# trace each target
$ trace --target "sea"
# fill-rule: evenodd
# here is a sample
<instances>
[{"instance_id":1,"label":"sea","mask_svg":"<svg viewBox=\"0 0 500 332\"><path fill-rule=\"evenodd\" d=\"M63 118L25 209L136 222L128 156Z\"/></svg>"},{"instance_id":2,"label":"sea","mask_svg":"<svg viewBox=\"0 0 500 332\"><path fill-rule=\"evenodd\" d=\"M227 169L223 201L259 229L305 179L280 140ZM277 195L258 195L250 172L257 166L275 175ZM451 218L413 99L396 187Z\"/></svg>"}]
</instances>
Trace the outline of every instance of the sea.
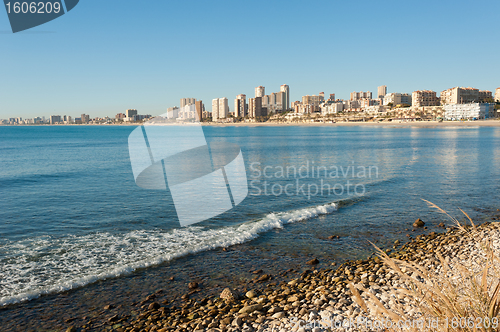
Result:
<instances>
[{"instance_id":1,"label":"sea","mask_svg":"<svg viewBox=\"0 0 500 332\"><path fill-rule=\"evenodd\" d=\"M150 190L139 187L134 181L127 139L136 126L80 126L0 126L0 309L0 321L22 318L26 321L43 320L43 316L25 316L28 307L41 308L51 303L61 307L92 307L118 297L139 297L162 287L173 293L193 278L217 288L249 278L248 272L258 268L275 272L288 268L300 269L307 260L317 258L325 268L332 262L364 258L373 252L374 246L390 247L395 240L405 241L416 234L411 225L418 217L426 223L427 231L440 230L437 226L441 221L449 226L454 223L426 202L432 202L460 221L466 220L459 207L478 223L490 220L500 206L500 128L475 126L460 127L336 126L203 126L203 132L208 143L231 143L240 147L246 170L248 194L241 203L217 216L188 226L181 226L170 190ZM201 203L193 201L194 210Z\"/></svg>"}]
</instances>

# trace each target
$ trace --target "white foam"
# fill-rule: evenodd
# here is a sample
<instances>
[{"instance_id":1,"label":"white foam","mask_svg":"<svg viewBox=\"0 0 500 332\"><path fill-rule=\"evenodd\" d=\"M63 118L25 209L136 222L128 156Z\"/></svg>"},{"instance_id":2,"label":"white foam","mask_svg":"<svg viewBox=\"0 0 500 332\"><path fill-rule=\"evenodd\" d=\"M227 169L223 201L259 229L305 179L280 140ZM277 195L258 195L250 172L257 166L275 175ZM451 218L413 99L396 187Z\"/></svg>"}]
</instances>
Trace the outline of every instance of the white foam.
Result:
<instances>
[{"instance_id":1,"label":"white foam","mask_svg":"<svg viewBox=\"0 0 500 332\"><path fill-rule=\"evenodd\" d=\"M328 204L281 213L271 213L261 220L247 222L241 225L209 229L199 226L193 226L167 231L148 231L140 230L118 235L107 233L99 233L83 236L68 236L59 240L48 236L8 243L0 247L0 306L26 301L38 297L43 294L55 293L80 287L96 281L130 273L137 269L149 267L192 253L239 244L255 239L260 234L269 230L282 227L286 224L309 219L336 211L337 203Z\"/></svg>"}]
</instances>

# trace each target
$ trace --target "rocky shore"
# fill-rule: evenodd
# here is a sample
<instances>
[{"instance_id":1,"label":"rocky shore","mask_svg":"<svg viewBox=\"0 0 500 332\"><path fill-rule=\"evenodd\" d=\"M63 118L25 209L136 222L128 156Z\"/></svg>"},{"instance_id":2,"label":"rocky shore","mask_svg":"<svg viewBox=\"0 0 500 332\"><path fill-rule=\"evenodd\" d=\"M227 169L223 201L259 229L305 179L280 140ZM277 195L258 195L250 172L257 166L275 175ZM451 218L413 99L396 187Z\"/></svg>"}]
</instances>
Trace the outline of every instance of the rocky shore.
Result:
<instances>
[{"instance_id":1,"label":"rocky shore","mask_svg":"<svg viewBox=\"0 0 500 332\"><path fill-rule=\"evenodd\" d=\"M141 302L132 304L138 309L132 316L113 315L112 306L105 307L106 322L96 325L91 322L82 326L68 328L67 332L82 331L221 331L338 331L371 330L353 322L377 318L367 316L355 299L353 292L358 292L348 285L357 284L374 295L387 308L394 306L403 307L409 316L415 315L416 307L406 297L396 292L397 288L404 286L404 281L374 254L366 260L350 261L330 269L315 269L318 260L307 261L309 268L303 271L287 271L287 281L273 282L273 276L264 274L260 271L254 271L255 278L246 291L242 293L227 288L218 296L211 296L195 299L195 295L202 294L197 283L193 281L188 285L190 292L182 297L182 301L159 301L163 290L150 295ZM500 228L498 223L486 223L479 226L473 237L469 232L455 228L448 228L441 233L432 232L420 235L401 246L399 241L395 241L393 248L385 250L391 258L417 263L428 268L439 268L438 253L448 260L468 260L471 255L476 255L478 238L500 238ZM412 226L421 228L424 223L417 222ZM496 249L500 250L500 245L496 241ZM360 293L366 299L366 294Z\"/></svg>"}]
</instances>

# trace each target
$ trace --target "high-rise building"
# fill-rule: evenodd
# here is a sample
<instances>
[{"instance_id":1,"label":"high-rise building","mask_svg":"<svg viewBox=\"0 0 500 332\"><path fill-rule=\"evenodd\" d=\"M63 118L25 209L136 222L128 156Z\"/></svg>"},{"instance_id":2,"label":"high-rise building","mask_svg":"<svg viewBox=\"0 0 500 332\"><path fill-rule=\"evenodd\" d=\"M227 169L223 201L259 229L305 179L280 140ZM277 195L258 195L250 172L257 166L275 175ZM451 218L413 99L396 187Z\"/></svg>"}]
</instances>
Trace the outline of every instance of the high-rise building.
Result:
<instances>
[{"instance_id":1,"label":"high-rise building","mask_svg":"<svg viewBox=\"0 0 500 332\"><path fill-rule=\"evenodd\" d=\"M262 104L262 97L258 97L254 98L250 98L249 100L248 107L249 117L256 118L254 117L259 117L265 115L263 111Z\"/></svg>"},{"instance_id":2,"label":"high-rise building","mask_svg":"<svg viewBox=\"0 0 500 332\"><path fill-rule=\"evenodd\" d=\"M290 108L290 95L289 86L285 84L284 84L280 86L280 92L283 92L284 94L282 102L282 110L284 111L288 111Z\"/></svg>"},{"instance_id":3,"label":"high-rise building","mask_svg":"<svg viewBox=\"0 0 500 332\"><path fill-rule=\"evenodd\" d=\"M440 97L442 105L451 104L458 104L479 103L483 103L492 99L492 93L485 90L481 91L477 89L468 87L467 88L459 87L455 87L442 91Z\"/></svg>"},{"instance_id":4,"label":"high-rise building","mask_svg":"<svg viewBox=\"0 0 500 332\"><path fill-rule=\"evenodd\" d=\"M222 97L224 98L217 98L213 99L212 104L212 121L216 121L220 119L226 118L229 114L228 101L226 97Z\"/></svg>"},{"instance_id":5,"label":"high-rise building","mask_svg":"<svg viewBox=\"0 0 500 332\"><path fill-rule=\"evenodd\" d=\"M60 122L62 122L61 117L60 115L54 115L50 116L50 124L62 123Z\"/></svg>"},{"instance_id":6,"label":"high-rise building","mask_svg":"<svg viewBox=\"0 0 500 332\"><path fill-rule=\"evenodd\" d=\"M228 117L229 113L228 100L226 97L222 97L224 98L219 98L219 118L224 118Z\"/></svg>"},{"instance_id":7,"label":"high-rise building","mask_svg":"<svg viewBox=\"0 0 500 332\"><path fill-rule=\"evenodd\" d=\"M126 117L133 117L133 116L138 114L137 110L135 109L130 109L126 110ZM84 115L82 113L82 122L83 120Z\"/></svg>"},{"instance_id":8,"label":"high-rise building","mask_svg":"<svg viewBox=\"0 0 500 332\"><path fill-rule=\"evenodd\" d=\"M319 95L320 99L320 103L321 102L325 100L324 97L324 92L320 92Z\"/></svg>"},{"instance_id":9,"label":"high-rise building","mask_svg":"<svg viewBox=\"0 0 500 332\"><path fill-rule=\"evenodd\" d=\"M212 100L212 121L216 121L218 120L219 108L219 102L218 98L216 98Z\"/></svg>"},{"instance_id":10,"label":"high-rise building","mask_svg":"<svg viewBox=\"0 0 500 332\"><path fill-rule=\"evenodd\" d=\"M496 89L495 92L495 100L496 102L500 102L500 87Z\"/></svg>"},{"instance_id":11,"label":"high-rise building","mask_svg":"<svg viewBox=\"0 0 500 332\"><path fill-rule=\"evenodd\" d=\"M335 93L329 95L329 100L331 101L335 101Z\"/></svg>"},{"instance_id":12,"label":"high-rise building","mask_svg":"<svg viewBox=\"0 0 500 332\"><path fill-rule=\"evenodd\" d=\"M265 95L261 97L262 99L262 107L263 107L267 108L269 105L271 101L271 99L270 95Z\"/></svg>"},{"instance_id":13,"label":"high-rise building","mask_svg":"<svg viewBox=\"0 0 500 332\"><path fill-rule=\"evenodd\" d=\"M181 98L180 101L180 108L182 108L189 105L192 105L196 103L196 99L194 98Z\"/></svg>"},{"instance_id":14,"label":"high-rise building","mask_svg":"<svg viewBox=\"0 0 500 332\"><path fill-rule=\"evenodd\" d=\"M384 98L387 93L387 86L385 85L381 86L379 86L377 90L377 95L379 99Z\"/></svg>"},{"instance_id":15,"label":"high-rise building","mask_svg":"<svg viewBox=\"0 0 500 332\"><path fill-rule=\"evenodd\" d=\"M426 90L419 91L421 90L417 91L412 92L412 106L414 107L431 106L438 106L440 105L440 101L438 97L436 95L436 91Z\"/></svg>"},{"instance_id":16,"label":"high-rise building","mask_svg":"<svg viewBox=\"0 0 500 332\"><path fill-rule=\"evenodd\" d=\"M255 88L255 97L263 97L265 94L265 87L263 86L259 86Z\"/></svg>"},{"instance_id":17,"label":"high-rise building","mask_svg":"<svg viewBox=\"0 0 500 332\"><path fill-rule=\"evenodd\" d=\"M352 92L350 98L350 100L370 99L372 99L372 92Z\"/></svg>"},{"instance_id":18,"label":"high-rise building","mask_svg":"<svg viewBox=\"0 0 500 332\"><path fill-rule=\"evenodd\" d=\"M235 117L244 117L248 114L247 113L246 94L241 94L236 97L235 102L234 100L235 105L234 109Z\"/></svg>"},{"instance_id":19,"label":"high-rise building","mask_svg":"<svg viewBox=\"0 0 500 332\"><path fill-rule=\"evenodd\" d=\"M84 124L89 123L90 119L89 115L83 114L81 114L81 123ZM136 112L138 111L136 110L135 110Z\"/></svg>"},{"instance_id":20,"label":"high-rise building","mask_svg":"<svg viewBox=\"0 0 500 332\"><path fill-rule=\"evenodd\" d=\"M196 116L196 120L199 121L201 121L203 118L203 113L205 109L203 102L200 100L196 101L195 102Z\"/></svg>"}]
</instances>

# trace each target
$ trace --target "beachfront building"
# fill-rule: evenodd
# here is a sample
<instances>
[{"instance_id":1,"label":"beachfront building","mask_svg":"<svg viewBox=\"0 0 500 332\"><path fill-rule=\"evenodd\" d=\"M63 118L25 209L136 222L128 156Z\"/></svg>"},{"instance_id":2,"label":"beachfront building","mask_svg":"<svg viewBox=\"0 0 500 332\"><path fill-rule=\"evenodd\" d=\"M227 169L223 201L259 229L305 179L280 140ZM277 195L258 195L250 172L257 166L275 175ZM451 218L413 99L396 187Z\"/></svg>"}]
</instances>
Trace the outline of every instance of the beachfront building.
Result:
<instances>
[{"instance_id":1,"label":"beachfront building","mask_svg":"<svg viewBox=\"0 0 500 332\"><path fill-rule=\"evenodd\" d=\"M250 98L248 104L248 113L249 117L253 118L267 115L267 109L263 108L262 105L262 97L256 97L254 98Z\"/></svg>"},{"instance_id":2,"label":"beachfront building","mask_svg":"<svg viewBox=\"0 0 500 332\"><path fill-rule=\"evenodd\" d=\"M383 105L387 105L391 104L395 106L396 105L404 105L402 104L412 105L412 96L407 93L390 93L385 96L383 101Z\"/></svg>"},{"instance_id":3,"label":"beachfront building","mask_svg":"<svg viewBox=\"0 0 500 332\"><path fill-rule=\"evenodd\" d=\"M280 86L280 92L282 92L283 93L282 98L282 110L285 111L289 110L290 108L290 93L289 86L285 84L284 84Z\"/></svg>"},{"instance_id":4,"label":"beachfront building","mask_svg":"<svg viewBox=\"0 0 500 332\"><path fill-rule=\"evenodd\" d=\"M500 87L496 89L495 94L495 100L496 102L500 102Z\"/></svg>"},{"instance_id":5,"label":"beachfront building","mask_svg":"<svg viewBox=\"0 0 500 332\"><path fill-rule=\"evenodd\" d=\"M479 91L481 90L469 87L465 88L461 87L455 87L442 91L440 97L442 105L451 104L460 104L479 103L483 103L492 100L492 92L485 90Z\"/></svg>"},{"instance_id":6,"label":"beachfront building","mask_svg":"<svg viewBox=\"0 0 500 332\"><path fill-rule=\"evenodd\" d=\"M477 120L482 119L495 118L496 116L495 104L491 103L470 103L468 104L448 104L444 105L444 116L446 120Z\"/></svg>"},{"instance_id":7,"label":"beachfront building","mask_svg":"<svg viewBox=\"0 0 500 332\"><path fill-rule=\"evenodd\" d=\"M236 98L234 102L234 116L238 118L239 117L245 117L247 114L248 110L248 106L246 103L246 95L244 94L239 94Z\"/></svg>"},{"instance_id":8,"label":"beachfront building","mask_svg":"<svg viewBox=\"0 0 500 332\"><path fill-rule=\"evenodd\" d=\"M267 109L267 114L271 114L282 111L284 109L283 102L286 99L285 92L279 91L281 92L272 93L268 95L263 96L262 99L262 107Z\"/></svg>"},{"instance_id":9,"label":"beachfront building","mask_svg":"<svg viewBox=\"0 0 500 332\"><path fill-rule=\"evenodd\" d=\"M167 119L174 119L178 118L180 109L176 106L175 107L171 107L167 109Z\"/></svg>"},{"instance_id":10,"label":"beachfront building","mask_svg":"<svg viewBox=\"0 0 500 332\"><path fill-rule=\"evenodd\" d=\"M381 86L380 85L377 89L377 98L379 99L383 99L387 93L387 86L385 85Z\"/></svg>"},{"instance_id":11,"label":"beachfront building","mask_svg":"<svg viewBox=\"0 0 500 332\"><path fill-rule=\"evenodd\" d=\"M203 115L207 112L205 112L205 107L201 99L197 101L195 101L196 119L196 120L201 121L201 119L205 118L207 117Z\"/></svg>"},{"instance_id":12,"label":"beachfront building","mask_svg":"<svg viewBox=\"0 0 500 332\"><path fill-rule=\"evenodd\" d=\"M331 114L335 114L343 111L344 107L343 103L339 102L335 103L325 103L321 105L320 104L321 113L322 115Z\"/></svg>"},{"instance_id":13,"label":"beachfront building","mask_svg":"<svg viewBox=\"0 0 500 332\"><path fill-rule=\"evenodd\" d=\"M417 90L419 91L414 91L412 94L411 104L413 107L432 106L438 106L440 105L440 101L438 97L437 96L435 91L427 90Z\"/></svg>"},{"instance_id":14,"label":"beachfront building","mask_svg":"<svg viewBox=\"0 0 500 332\"><path fill-rule=\"evenodd\" d=\"M220 119L225 119L229 114L228 101L226 97L222 97L224 98L217 98L213 99L212 104L212 121L217 121Z\"/></svg>"},{"instance_id":15,"label":"beachfront building","mask_svg":"<svg viewBox=\"0 0 500 332\"><path fill-rule=\"evenodd\" d=\"M60 123L62 122L61 117L60 115L54 115L50 116L50 124L55 124Z\"/></svg>"},{"instance_id":16,"label":"beachfront building","mask_svg":"<svg viewBox=\"0 0 500 332\"><path fill-rule=\"evenodd\" d=\"M182 121L190 119L196 119L196 109L195 104L189 104L180 108L178 114L177 121Z\"/></svg>"}]
</instances>

